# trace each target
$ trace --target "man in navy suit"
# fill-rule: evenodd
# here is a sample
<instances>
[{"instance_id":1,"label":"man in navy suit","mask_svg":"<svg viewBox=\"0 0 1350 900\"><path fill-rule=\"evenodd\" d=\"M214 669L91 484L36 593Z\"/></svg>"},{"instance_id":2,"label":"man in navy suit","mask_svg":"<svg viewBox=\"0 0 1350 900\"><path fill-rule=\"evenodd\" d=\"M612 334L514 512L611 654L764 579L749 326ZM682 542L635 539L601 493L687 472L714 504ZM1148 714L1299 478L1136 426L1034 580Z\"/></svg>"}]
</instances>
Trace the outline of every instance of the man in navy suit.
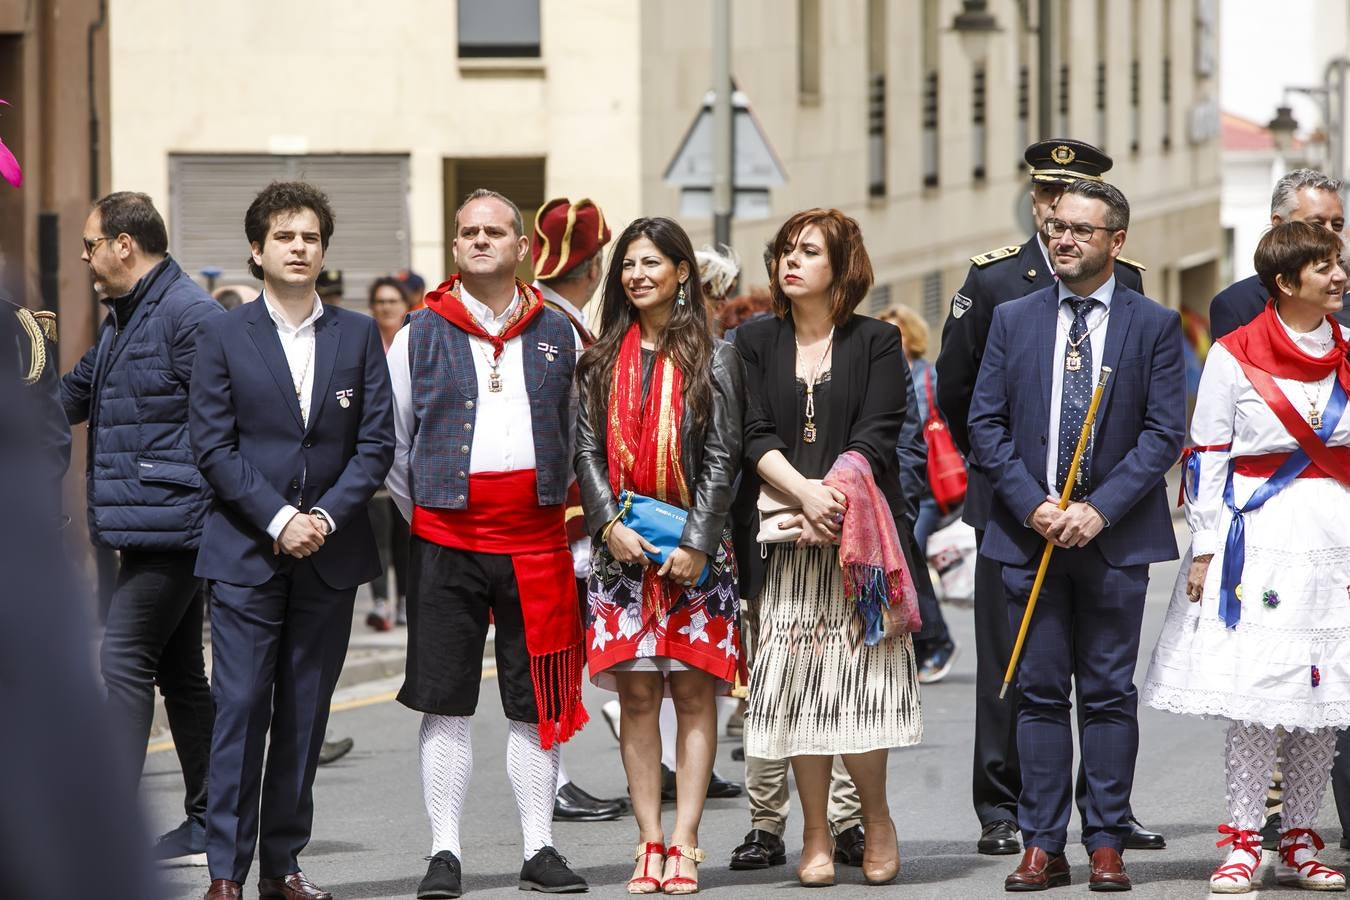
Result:
<instances>
[{"instance_id":1,"label":"man in navy suit","mask_svg":"<svg viewBox=\"0 0 1350 900\"><path fill-rule=\"evenodd\" d=\"M297 857L308 842L313 818L312 785L333 691L345 658L356 589L382 572L366 506L392 464L394 437L390 383L380 336L373 319L321 303L314 288L334 226L326 196L307 183L272 183L256 197L245 215L245 232L251 248L250 270L265 283L260 298L200 328L190 411L191 438L198 465L216 495L201 540L196 573L212 581L212 686L217 718L211 752L206 851L212 880L206 900L238 899L258 845L260 867L259 896L265 900L332 900L301 873Z\"/></svg>"},{"instance_id":2,"label":"man in navy suit","mask_svg":"<svg viewBox=\"0 0 1350 900\"><path fill-rule=\"evenodd\" d=\"M1022 783L1017 816L1026 847L1019 868L1004 882L1008 891L1033 890L1069 883L1069 867L1064 855L1073 794L1071 684L1076 683L1080 734L1087 788L1080 804L1083 840L1092 858L1092 890L1127 890L1130 886L1120 855L1131 829L1129 805L1138 741L1134 672L1150 562L1177 558L1163 475L1178 459L1184 431L1182 338L1178 314L1117 283L1112 265L1125 241L1130 207L1118 189L1103 182L1079 181L1068 186L1045 226L1059 283L996 308L968 419L972 448L996 493L981 552L1002 564L1011 628L1019 626L1046 540L1056 545L1017 671L1021 697L1016 728ZM1112 370L1067 509L1057 507L1097 377L1105 366Z\"/></svg>"},{"instance_id":3,"label":"man in navy suit","mask_svg":"<svg viewBox=\"0 0 1350 900\"><path fill-rule=\"evenodd\" d=\"M1278 180L1272 195L1270 222L1274 225L1289 221L1306 221L1341 235L1344 229L1345 217L1341 193L1343 186L1340 181L1313 169L1305 168L1291 171ZM1258 277L1254 274L1224 289L1212 299L1209 309L1210 328L1213 339L1217 340L1255 318L1263 309L1269 299L1269 292L1262 286ZM1350 324L1350 309L1343 309L1335 315L1344 324Z\"/></svg>"}]
</instances>

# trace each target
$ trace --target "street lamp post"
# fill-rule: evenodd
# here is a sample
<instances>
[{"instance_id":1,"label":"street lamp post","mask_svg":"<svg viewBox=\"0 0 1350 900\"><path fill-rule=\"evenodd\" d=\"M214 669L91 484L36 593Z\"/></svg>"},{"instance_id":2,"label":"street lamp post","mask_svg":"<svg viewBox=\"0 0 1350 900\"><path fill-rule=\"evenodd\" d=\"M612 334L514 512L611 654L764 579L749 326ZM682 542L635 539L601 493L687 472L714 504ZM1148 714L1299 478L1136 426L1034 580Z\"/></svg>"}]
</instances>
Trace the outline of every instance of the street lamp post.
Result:
<instances>
[{"instance_id":1,"label":"street lamp post","mask_svg":"<svg viewBox=\"0 0 1350 900\"><path fill-rule=\"evenodd\" d=\"M713 104L712 201L714 246L729 246L731 242L731 226L734 200L733 167L734 163L731 67L731 0L713 0Z\"/></svg>"}]
</instances>

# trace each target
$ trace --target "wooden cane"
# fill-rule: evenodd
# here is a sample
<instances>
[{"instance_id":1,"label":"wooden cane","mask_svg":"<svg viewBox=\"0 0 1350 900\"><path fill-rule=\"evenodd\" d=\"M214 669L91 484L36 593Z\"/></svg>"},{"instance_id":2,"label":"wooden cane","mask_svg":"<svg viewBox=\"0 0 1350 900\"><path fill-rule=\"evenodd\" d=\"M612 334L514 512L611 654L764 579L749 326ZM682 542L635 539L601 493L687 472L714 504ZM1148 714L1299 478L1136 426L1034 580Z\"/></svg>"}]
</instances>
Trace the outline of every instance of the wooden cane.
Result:
<instances>
[{"instance_id":1,"label":"wooden cane","mask_svg":"<svg viewBox=\"0 0 1350 900\"><path fill-rule=\"evenodd\" d=\"M1006 671L999 697L1004 700L1017 666L1037 601L1055 545L1052 540L1047 539ZM1067 508L1080 464L1090 438L1093 423L1106 385L1112 370L1103 365L1093 393L1058 504L1060 510Z\"/></svg>"}]
</instances>

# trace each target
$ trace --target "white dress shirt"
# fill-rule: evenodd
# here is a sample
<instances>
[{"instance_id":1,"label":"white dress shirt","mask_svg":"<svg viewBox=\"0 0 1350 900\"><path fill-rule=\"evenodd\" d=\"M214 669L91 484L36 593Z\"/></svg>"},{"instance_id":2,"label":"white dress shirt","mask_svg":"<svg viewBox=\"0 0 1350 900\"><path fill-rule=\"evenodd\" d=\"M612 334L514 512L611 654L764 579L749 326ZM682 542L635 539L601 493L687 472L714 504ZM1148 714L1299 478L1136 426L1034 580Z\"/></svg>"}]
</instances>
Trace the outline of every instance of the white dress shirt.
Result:
<instances>
[{"instance_id":1,"label":"white dress shirt","mask_svg":"<svg viewBox=\"0 0 1350 900\"><path fill-rule=\"evenodd\" d=\"M490 342L468 334L478 383L474 429L468 473L505 472L534 469L536 464L530 404L525 381L523 339L518 336L506 341L497 369L503 387L498 393L489 390L493 349ZM385 483L390 495L406 518L411 520L412 507L410 478L411 456L416 427L413 404L409 352L409 325L404 325L394 337L387 355L394 401L396 444L395 459ZM491 309L476 299L460 282L460 300L477 322L490 334L499 334L522 300L518 292L501 315L495 315ZM572 420L568 422L569 436L574 422L575 388ZM581 341L574 328L574 341L579 348ZM570 455L571 440L563 442Z\"/></svg>"},{"instance_id":2,"label":"white dress shirt","mask_svg":"<svg viewBox=\"0 0 1350 900\"><path fill-rule=\"evenodd\" d=\"M264 291L263 302L274 325L290 370L292 386L296 392L303 424L307 427L313 391L315 358L315 323L324 313L324 306L316 292L313 298L313 306L309 315L298 325L292 325ZM276 541L292 517L301 511L294 506L288 504L277 511L266 531ZM313 510L324 518L330 532L335 530L335 524L327 513L317 508Z\"/></svg>"},{"instance_id":3,"label":"white dress shirt","mask_svg":"<svg viewBox=\"0 0 1350 900\"><path fill-rule=\"evenodd\" d=\"M1064 375L1064 359L1067 351L1069 331L1074 317L1072 309L1067 301L1077 296L1061 281L1056 286L1059 298L1056 333L1051 367L1052 377L1052 391L1050 401L1050 418L1048 427L1046 465L1046 483L1050 492L1055 492L1058 472L1058 444L1060 413ZM1084 317L1089 331L1088 343L1092 354L1092 381L1094 385L1099 377L1103 358L1106 332L1109 326L1109 310L1116 283L1113 274L1106 282L1088 296L1098 301L1090 306Z\"/></svg>"},{"instance_id":4,"label":"white dress shirt","mask_svg":"<svg viewBox=\"0 0 1350 900\"><path fill-rule=\"evenodd\" d=\"M1187 498L1186 515L1193 536L1192 553L1197 556L1215 552L1220 547L1231 517L1223 499L1230 458L1293 451L1298 444L1252 385L1234 357L1221 343L1215 343L1208 353L1199 387L1191 425L1192 442L1196 446L1219 446L1231 443L1231 450L1199 452L1200 477L1196 496ZM1334 373L1312 383L1277 377L1272 379L1299 413L1306 417L1310 405L1322 412L1330 397ZM1308 334L1285 329L1298 347L1313 356L1324 356L1333 346L1330 324L1325 322ZM1234 501L1241 507L1265 478L1234 475ZM1350 446L1350 412L1339 421L1327 442L1328 446ZM1317 479L1315 490L1325 490L1326 482Z\"/></svg>"}]
</instances>

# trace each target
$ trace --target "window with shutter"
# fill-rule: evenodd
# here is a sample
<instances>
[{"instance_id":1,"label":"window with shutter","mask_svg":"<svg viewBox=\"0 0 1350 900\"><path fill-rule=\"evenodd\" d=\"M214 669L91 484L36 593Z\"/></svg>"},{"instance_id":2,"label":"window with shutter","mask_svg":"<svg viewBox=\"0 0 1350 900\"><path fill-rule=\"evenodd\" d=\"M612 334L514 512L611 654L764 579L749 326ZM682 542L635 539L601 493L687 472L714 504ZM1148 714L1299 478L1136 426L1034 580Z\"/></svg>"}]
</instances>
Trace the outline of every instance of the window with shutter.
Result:
<instances>
[{"instance_id":1,"label":"window with shutter","mask_svg":"<svg viewBox=\"0 0 1350 900\"><path fill-rule=\"evenodd\" d=\"M170 251L187 272L195 276L208 267L222 270L218 283L257 283L248 273L249 248L243 230L244 213L258 191L274 180L305 180L326 192L335 216L335 230L325 257L325 268L342 270L345 288L344 306L365 311L368 286L377 277L410 266L409 161L407 155L233 155L171 154L169 161Z\"/></svg>"}]
</instances>

